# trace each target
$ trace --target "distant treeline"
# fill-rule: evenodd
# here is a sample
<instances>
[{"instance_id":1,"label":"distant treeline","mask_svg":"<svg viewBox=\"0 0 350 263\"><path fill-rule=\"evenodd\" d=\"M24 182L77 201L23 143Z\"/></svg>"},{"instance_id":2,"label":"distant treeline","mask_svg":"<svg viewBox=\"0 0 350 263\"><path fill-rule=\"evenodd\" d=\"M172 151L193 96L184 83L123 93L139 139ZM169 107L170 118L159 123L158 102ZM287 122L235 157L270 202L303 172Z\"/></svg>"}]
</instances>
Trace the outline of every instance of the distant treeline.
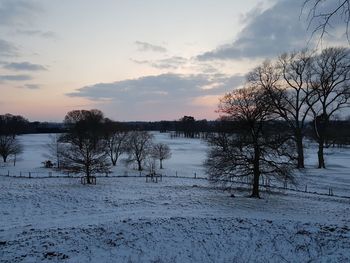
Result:
<instances>
[{"instance_id":1,"label":"distant treeline","mask_svg":"<svg viewBox=\"0 0 350 263\"><path fill-rule=\"evenodd\" d=\"M115 122L113 121L120 130L133 130L156 131L163 133L170 132L172 137L199 138L204 138L211 133L218 133L222 132L229 133L236 133L245 128L240 122L221 119L213 121L203 120L196 120L191 116L185 116L179 120L169 121L160 121L146 122L142 121L124 122ZM0 134L29 134L52 133L63 133L67 132L67 128L64 123L44 122L30 122L22 116L17 116L9 114L0 115ZM328 138L328 142L334 146L339 145L350 145L350 119L345 120L338 120L330 121L330 125L327 129ZM283 121L271 121L265 124L271 131L288 130L288 125ZM314 122L310 121L306 126L305 136L312 140L314 135L313 128Z\"/></svg>"}]
</instances>

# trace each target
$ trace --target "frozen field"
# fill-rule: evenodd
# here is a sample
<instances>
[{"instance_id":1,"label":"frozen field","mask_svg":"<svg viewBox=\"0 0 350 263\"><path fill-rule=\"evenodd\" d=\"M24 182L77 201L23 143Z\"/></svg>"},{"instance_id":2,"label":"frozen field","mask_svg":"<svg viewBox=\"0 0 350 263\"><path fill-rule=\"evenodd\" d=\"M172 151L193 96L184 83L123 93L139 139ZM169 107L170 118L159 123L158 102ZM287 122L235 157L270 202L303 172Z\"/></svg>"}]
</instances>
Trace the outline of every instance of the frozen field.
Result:
<instances>
[{"instance_id":1,"label":"frozen field","mask_svg":"<svg viewBox=\"0 0 350 263\"><path fill-rule=\"evenodd\" d=\"M205 157L206 145L199 140L170 139L164 134L156 134L156 140L168 143L172 150L172 159L165 161L163 173L170 177L176 174L190 178L164 177L161 183L146 183L143 177L99 178L95 186L82 186L76 178L19 178L0 176L0 262L350 262L350 198L322 195L275 189L270 193L263 193L261 200L247 198L248 192L235 190L235 198L230 197L231 192L225 192L217 189L201 179L193 179L195 172L197 177L204 177L202 163ZM350 149L327 150L328 170L314 169L315 161L313 150L308 149L308 169L298 176L301 190L306 183L311 191L326 193L331 186L335 195L350 196ZM21 138L25 146L25 151L15 167L2 165L1 173L15 175L30 173L44 175L49 171L41 167L48 135L26 135ZM121 161L112 175L139 175L131 168L125 168Z\"/></svg>"}]
</instances>

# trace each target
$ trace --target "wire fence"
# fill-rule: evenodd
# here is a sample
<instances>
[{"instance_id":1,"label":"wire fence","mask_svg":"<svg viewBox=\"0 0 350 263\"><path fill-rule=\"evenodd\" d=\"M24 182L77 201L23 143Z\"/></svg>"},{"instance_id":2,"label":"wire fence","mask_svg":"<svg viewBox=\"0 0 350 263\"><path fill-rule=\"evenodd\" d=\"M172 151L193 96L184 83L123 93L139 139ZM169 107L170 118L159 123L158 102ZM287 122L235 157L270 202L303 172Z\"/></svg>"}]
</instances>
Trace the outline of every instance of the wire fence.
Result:
<instances>
[{"instance_id":1,"label":"wire fence","mask_svg":"<svg viewBox=\"0 0 350 263\"><path fill-rule=\"evenodd\" d=\"M336 194L334 188L330 186L324 188L321 193L320 188L316 189L308 184L301 185L289 184L287 181L283 182L278 181L265 177L261 176L259 185L264 191L279 190L286 190L294 192L305 193L326 196L331 196L350 199L350 196L338 194ZM57 171L13 171L7 170L9 171L0 171L0 176L5 177L19 178L36 179L59 178L82 178L81 174L65 173ZM158 177L186 179L190 179L210 181L208 177L195 172L192 174L182 175L177 171L170 174L158 174L153 181L160 182L163 180L158 180ZM95 177L100 178L112 178L143 177L147 180L148 174L143 171L142 172L136 171L128 172L130 171L125 171L119 174L114 173L96 174ZM252 177L243 177L241 178L232 178L229 180L219 180L215 183L220 183L223 185L234 185L238 187L244 187L248 189L252 186Z\"/></svg>"}]
</instances>

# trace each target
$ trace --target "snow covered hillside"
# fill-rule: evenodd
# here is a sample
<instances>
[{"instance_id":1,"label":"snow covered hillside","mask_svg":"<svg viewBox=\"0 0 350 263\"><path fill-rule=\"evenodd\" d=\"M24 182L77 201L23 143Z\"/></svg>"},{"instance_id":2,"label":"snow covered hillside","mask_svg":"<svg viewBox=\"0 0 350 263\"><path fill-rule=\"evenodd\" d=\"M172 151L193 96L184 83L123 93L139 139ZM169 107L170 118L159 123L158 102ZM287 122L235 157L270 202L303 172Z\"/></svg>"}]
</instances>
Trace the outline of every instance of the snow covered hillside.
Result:
<instances>
[{"instance_id":1,"label":"snow covered hillside","mask_svg":"<svg viewBox=\"0 0 350 263\"><path fill-rule=\"evenodd\" d=\"M26 135L21 137L25 151L15 167L1 164L0 175L0 262L350 262L350 198L340 196L350 196L350 149L328 150L327 161L330 167L325 170L314 169L315 157L312 147L308 150L308 168L305 172L298 175L300 184L296 189L303 189L306 184L310 190L321 194L307 193L278 189L262 193L263 199L259 200L247 198L248 192L242 188L231 192L219 190L203 179L193 179L205 176L202 164L205 157L206 144L199 140L181 139L170 140L166 134L156 134L157 141L168 143L172 150L172 159L164 161L163 180L157 183L148 182L130 167L126 169L120 161L112 176L129 175L129 177L102 177L97 179L97 185L81 185L77 178L68 178L56 173L59 178L15 178L14 175L32 173L33 177L44 177L49 171L41 167L45 146L49 139L47 135ZM325 195L330 187L336 196ZM177 175L189 178L169 177ZM235 198L230 197L231 193L235 193ZM8 170L11 176L7 177Z\"/></svg>"}]
</instances>

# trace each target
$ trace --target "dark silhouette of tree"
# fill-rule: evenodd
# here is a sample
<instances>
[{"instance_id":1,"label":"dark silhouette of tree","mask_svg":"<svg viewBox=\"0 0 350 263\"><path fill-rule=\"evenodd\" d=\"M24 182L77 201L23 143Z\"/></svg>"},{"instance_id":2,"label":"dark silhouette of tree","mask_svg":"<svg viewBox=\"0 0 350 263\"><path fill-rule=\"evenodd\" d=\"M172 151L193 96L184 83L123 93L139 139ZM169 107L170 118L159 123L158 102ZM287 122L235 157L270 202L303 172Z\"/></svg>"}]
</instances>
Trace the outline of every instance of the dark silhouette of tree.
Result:
<instances>
[{"instance_id":1,"label":"dark silhouette of tree","mask_svg":"<svg viewBox=\"0 0 350 263\"><path fill-rule=\"evenodd\" d=\"M67 113L64 121L69 131L61 137L61 141L64 142L64 147L61 154L61 168L68 172L85 174L88 184L92 184L91 176L97 173L108 173L110 166L108 160L108 156L106 152L104 138L105 120L102 112L94 109L95 110L75 110Z\"/></svg>"},{"instance_id":2,"label":"dark silhouette of tree","mask_svg":"<svg viewBox=\"0 0 350 263\"><path fill-rule=\"evenodd\" d=\"M21 153L23 152L22 146L17 139L18 138L11 136L13 135L8 135L0 134L0 155L5 163L6 163L9 156L13 156L15 157L14 164L15 165L16 156Z\"/></svg>"},{"instance_id":3,"label":"dark silhouette of tree","mask_svg":"<svg viewBox=\"0 0 350 263\"><path fill-rule=\"evenodd\" d=\"M171 152L170 147L166 144L162 143L158 143L153 146L151 154L153 158L158 159L160 163L160 169L163 169L163 163L162 165L163 160L172 158L171 157Z\"/></svg>"},{"instance_id":4,"label":"dark silhouette of tree","mask_svg":"<svg viewBox=\"0 0 350 263\"><path fill-rule=\"evenodd\" d=\"M311 66L313 58L313 54L307 50L303 50L298 52L293 52L289 54L283 54L279 59L278 65L281 70L282 77L285 85L279 86L275 90L277 95L274 99L275 104L278 114L286 122L293 133L296 145L297 153L297 168L305 168L304 159L304 149L303 142L306 120L311 107L315 101L311 102L313 94L310 88L309 81L311 73Z\"/></svg>"},{"instance_id":5,"label":"dark silhouette of tree","mask_svg":"<svg viewBox=\"0 0 350 263\"><path fill-rule=\"evenodd\" d=\"M312 54L304 49L303 51L283 54L275 64L267 61L250 73L250 81L265 90L268 94L274 106L274 110L278 117L284 120L293 134L297 151L297 168L304 168L304 149L303 144L304 132L306 121L311 105L307 104L311 101L312 92L309 86L309 81L311 72Z\"/></svg>"},{"instance_id":6,"label":"dark silhouette of tree","mask_svg":"<svg viewBox=\"0 0 350 263\"><path fill-rule=\"evenodd\" d=\"M349 33L350 11L350 0L341 0L337 1L333 0L305 0L303 7L303 9L308 11L309 28L310 26L314 27L313 34L320 32L320 39L324 38L324 35L328 33L328 29L332 29L332 23L337 21L335 19L341 19L344 23L346 27L345 32L349 42ZM315 23L315 25L312 24Z\"/></svg>"},{"instance_id":7,"label":"dark silhouette of tree","mask_svg":"<svg viewBox=\"0 0 350 263\"><path fill-rule=\"evenodd\" d=\"M11 135L13 138L17 135L22 134L25 132L28 125L28 120L27 120L23 117L19 115L6 114L4 115L0 115L0 134Z\"/></svg>"},{"instance_id":8,"label":"dark silhouette of tree","mask_svg":"<svg viewBox=\"0 0 350 263\"><path fill-rule=\"evenodd\" d=\"M28 121L23 117L19 115L6 114L4 115L0 115L0 155L3 159L4 162L7 162L7 158L10 156L14 156L14 166L16 163L16 159L17 155L23 152L23 148L17 139L16 136L25 132L28 124Z\"/></svg>"},{"instance_id":9,"label":"dark silhouette of tree","mask_svg":"<svg viewBox=\"0 0 350 263\"><path fill-rule=\"evenodd\" d=\"M318 168L325 168L324 152L324 148L327 147L327 129L329 126L329 122L334 115L343 109L350 106L349 102L350 100L350 50L345 48L326 48L322 53L315 57L312 66L312 74L310 84L312 89L313 95L309 102L310 108L313 118L314 135L318 145Z\"/></svg>"},{"instance_id":10,"label":"dark silhouette of tree","mask_svg":"<svg viewBox=\"0 0 350 263\"><path fill-rule=\"evenodd\" d=\"M127 162L129 163L136 162L138 166L138 170L141 171L143 170L143 164L144 162L151 153L153 142L152 144L153 138L153 137L149 132L145 131L131 131L128 136L127 145L127 149L128 157Z\"/></svg>"},{"instance_id":11,"label":"dark silhouette of tree","mask_svg":"<svg viewBox=\"0 0 350 263\"><path fill-rule=\"evenodd\" d=\"M218 182L228 183L234 178L241 177L252 176L252 190L251 197L260 198L259 182L260 175L273 176L282 180L292 180L291 172L293 163L293 146L290 142L289 135L285 136L283 132L278 132L265 128L271 125L267 123L272 119L273 106L268 95L265 90L257 86L252 85L242 89L235 90L227 94L220 100L219 109L218 111L237 123L239 123L240 129L235 133L226 133L212 134L208 140L210 148L205 165L211 181Z\"/></svg>"},{"instance_id":12,"label":"dark silhouette of tree","mask_svg":"<svg viewBox=\"0 0 350 263\"><path fill-rule=\"evenodd\" d=\"M128 131L125 129L118 123L110 121L106 121L106 133L105 137L106 149L107 153L110 158L111 162L113 166L116 166L119 156L124 153L127 149Z\"/></svg>"},{"instance_id":13,"label":"dark silhouette of tree","mask_svg":"<svg viewBox=\"0 0 350 263\"><path fill-rule=\"evenodd\" d=\"M184 136L184 137L189 138L194 138L195 134L195 118L191 116L185 116L180 119L180 131L183 132Z\"/></svg>"}]
</instances>

